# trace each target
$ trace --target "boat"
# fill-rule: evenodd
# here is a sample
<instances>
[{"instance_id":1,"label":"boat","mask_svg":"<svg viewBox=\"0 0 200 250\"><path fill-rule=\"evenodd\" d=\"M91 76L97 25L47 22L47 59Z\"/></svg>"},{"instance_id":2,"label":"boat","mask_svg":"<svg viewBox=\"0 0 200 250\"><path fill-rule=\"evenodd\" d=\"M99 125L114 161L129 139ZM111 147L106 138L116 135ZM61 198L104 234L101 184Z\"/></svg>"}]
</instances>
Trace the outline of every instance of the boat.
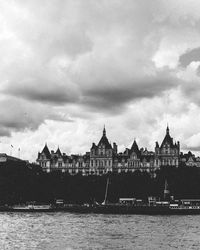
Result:
<instances>
[{"instance_id":1,"label":"boat","mask_svg":"<svg viewBox=\"0 0 200 250\"><path fill-rule=\"evenodd\" d=\"M158 199L154 197L148 197L148 201L143 201L142 199L130 198L120 198L118 203L111 203L107 201L109 183L109 179L107 179L104 201L101 203L94 202L93 204L65 204L63 200L61 199L55 201L54 204L37 204L36 202L32 202L27 204L10 206L5 205L0 207L0 211L19 212L60 212L81 213L90 214L88 213L97 214L133 214L156 215L189 215L200 214L200 199L183 199L175 200L173 196L170 196L168 185L166 180L165 184L163 200Z\"/></svg>"},{"instance_id":2,"label":"boat","mask_svg":"<svg viewBox=\"0 0 200 250\"><path fill-rule=\"evenodd\" d=\"M187 215L200 214L200 206L180 206L176 204L164 205L157 205L153 206L145 205L139 206L135 205L128 205L112 204L109 204L105 205L71 205L65 206L64 210L62 210L66 212L79 213L83 213L104 214L131 214L162 215Z\"/></svg>"},{"instance_id":3,"label":"boat","mask_svg":"<svg viewBox=\"0 0 200 250\"><path fill-rule=\"evenodd\" d=\"M24 205L18 205L10 206L8 210L7 208L7 211L14 212L52 212L56 211L54 207L50 204L26 204Z\"/></svg>"},{"instance_id":4,"label":"boat","mask_svg":"<svg viewBox=\"0 0 200 250\"><path fill-rule=\"evenodd\" d=\"M132 198L120 198L118 203L109 203L107 200L108 188L109 184L109 180L108 178L106 185L105 195L103 203L85 204L81 205L73 204L66 205L63 207L64 211L78 213L84 213L107 214L135 214L158 215L183 215L200 214L200 199L188 199L174 200L174 196L170 196L170 193L167 181L165 181L164 195L163 200L157 199L154 197L149 197L147 202L140 199Z\"/></svg>"}]
</instances>

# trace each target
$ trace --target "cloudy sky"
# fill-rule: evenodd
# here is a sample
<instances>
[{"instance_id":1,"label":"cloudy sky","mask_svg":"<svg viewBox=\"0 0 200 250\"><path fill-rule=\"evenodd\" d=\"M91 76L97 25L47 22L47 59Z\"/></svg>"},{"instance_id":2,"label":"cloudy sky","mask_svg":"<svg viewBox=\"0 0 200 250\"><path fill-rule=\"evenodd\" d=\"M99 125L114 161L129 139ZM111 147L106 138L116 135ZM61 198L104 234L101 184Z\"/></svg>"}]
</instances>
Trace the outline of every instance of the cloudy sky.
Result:
<instances>
[{"instance_id":1,"label":"cloudy sky","mask_svg":"<svg viewBox=\"0 0 200 250\"><path fill-rule=\"evenodd\" d=\"M90 149L92 142L99 142L104 124L106 125L108 139L117 143L121 151L130 146L135 137L139 146L154 150L155 141L161 142L164 136L167 123L169 124L171 135L175 140L180 140L182 150L191 150L198 155L200 147L200 0L194 0L85 0L0 0L0 152L10 153L10 145L13 145L12 154L18 157L18 148L21 148L21 157L33 161L46 142L50 148L55 150L59 144L62 151L68 154L75 153L82 154Z\"/></svg>"}]
</instances>

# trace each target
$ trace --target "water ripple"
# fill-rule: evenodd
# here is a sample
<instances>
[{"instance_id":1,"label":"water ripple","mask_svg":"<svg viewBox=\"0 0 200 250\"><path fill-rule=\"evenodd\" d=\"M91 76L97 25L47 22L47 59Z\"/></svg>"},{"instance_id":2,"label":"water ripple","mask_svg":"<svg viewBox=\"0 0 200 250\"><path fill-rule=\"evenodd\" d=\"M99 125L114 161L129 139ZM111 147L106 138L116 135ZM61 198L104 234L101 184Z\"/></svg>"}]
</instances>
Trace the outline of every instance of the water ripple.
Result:
<instances>
[{"instance_id":1,"label":"water ripple","mask_svg":"<svg viewBox=\"0 0 200 250\"><path fill-rule=\"evenodd\" d=\"M46 249L51 250L97 249L149 249L147 250L161 249L165 250L170 249L190 249L192 250L199 249L200 241L200 216L163 216L117 215L85 215L65 213L51 213L47 214L41 213L0 213L0 249L7 250L23 250L32 249L42 250Z\"/></svg>"}]
</instances>

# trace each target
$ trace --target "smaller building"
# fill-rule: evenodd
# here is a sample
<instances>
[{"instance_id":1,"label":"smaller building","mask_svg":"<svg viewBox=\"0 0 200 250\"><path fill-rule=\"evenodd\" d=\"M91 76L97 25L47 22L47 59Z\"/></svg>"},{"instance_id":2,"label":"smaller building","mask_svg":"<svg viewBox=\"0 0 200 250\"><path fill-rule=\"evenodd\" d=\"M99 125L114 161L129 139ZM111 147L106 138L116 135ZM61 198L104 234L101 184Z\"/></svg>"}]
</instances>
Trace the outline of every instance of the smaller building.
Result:
<instances>
[{"instance_id":1,"label":"smaller building","mask_svg":"<svg viewBox=\"0 0 200 250\"><path fill-rule=\"evenodd\" d=\"M38 156L37 160L36 160L45 172L59 171L63 172L67 172L70 174L78 174L76 173L88 174L89 172L89 167L90 161L89 152L84 155L71 155L69 156L64 153L61 153L59 146L55 153L52 149L50 153L50 151L46 143L44 147L41 152L38 152Z\"/></svg>"},{"instance_id":2,"label":"smaller building","mask_svg":"<svg viewBox=\"0 0 200 250\"><path fill-rule=\"evenodd\" d=\"M16 157L11 156L6 154L7 153L0 153L0 166L4 166L17 167L25 167L27 166L29 162Z\"/></svg>"},{"instance_id":3,"label":"smaller building","mask_svg":"<svg viewBox=\"0 0 200 250\"><path fill-rule=\"evenodd\" d=\"M195 167L200 167L200 157L197 157L193 154L192 153L190 150L189 152L184 154L182 152L180 155L180 162L184 164L186 165L184 166Z\"/></svg>"}]
</instances>

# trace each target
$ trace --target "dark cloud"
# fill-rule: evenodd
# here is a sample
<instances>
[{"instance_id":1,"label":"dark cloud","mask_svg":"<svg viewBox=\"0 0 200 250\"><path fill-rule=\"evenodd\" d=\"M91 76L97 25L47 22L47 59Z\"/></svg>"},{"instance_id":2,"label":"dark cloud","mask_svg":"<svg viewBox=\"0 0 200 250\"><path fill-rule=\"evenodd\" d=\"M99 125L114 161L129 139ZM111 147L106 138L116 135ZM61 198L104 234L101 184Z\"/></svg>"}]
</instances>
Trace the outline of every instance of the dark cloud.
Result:
<instances>
[{"instance_id":1,"label":"dark cloud","mask_svg":"<svg viewBox=\"0 0 200 250\"><path fill-rule=\"evenodd\" d=\"M180 66L181 66L186 68L190 63L194 61L197 62L195 61L200 61L200 47L198 48L196 48L191 50L187 50L186 53L182 54L179 59L179 62Z\"/></svg>"},{"instance_id":2,"label":"dark cloud","mask_svg":"<svg viewBox=\"0 0 200 250\"><path fill-rule=\"evenodd\" d=\"M199 19L199 9L191 3L181 0L173 1L155 0L154 2L146 0L136 1L128 0L124 1L120 0L68 0L64 1L54 0L44 0L41 5L41 0L18 0L10 2L0 1L0 21L2 25L0 29L0 69L0 135L9 136L15 131L37 130L38 134L31 146L48 137L54 142L64 140L63 145L69 137L74 139L69 141L70 148L75 147L77 152L81 139L84 146L88 140L83 127L93 122L93 130L100 123L104 124L106 119L114 128L118 124L124 133L119 140L123 141L127 137L126 144L133 131L137 134L149 138L152 133L147 128L164 120L166 116L174 115L179 122L180 116L190 105L182 105L185 109L180 109L179 97L175 96L167 114L164 98L167 91L182 86L180 88L191 103L199 100L199 83L193 75L185 80L185 76L181 77L182 71L191 71L187 67L191 61L199 61L200 49L189 50L180 57L179 68L177 64L179 55L188 49L199 45L199 29L195 26L194 21ZM24 135L24 145L27 145L27 139ZM155 131L159 130L159 125L155 125ZM116 137L120 134L120 129L115 133ZM63 121L54 123L48 120ZM127 123L126 130L122 123ZM31 138L37 133L30 133ZM65 132L67 137L62 137ZM40 125L45 123L45 127ZM190 81L194 77L194 81Z\"/></svg>"},{"instance_id":3,"label":"dark cloud","mask_svg":"<svg viewBox=\"0 0 200 250\"><path fill-rule=\"evenodd\" d=\"M23 131L27 129L30 130L36 130L43 123L47 120L54 120L59 121L72 122L73 120L69 118L66 114L58 112L49 106L36 103L32 103L28 101L22 100L15 98L10 98L0 101L1 107L5 107L0 109L0 134L5 136L9 136L13 131Z\"/></svg>"},{"instance_id":4,"label":"dark cloud","mask_svg":"<svg viewBox=\"0 0 200 250\"><path fill-rule=\"evenodd\" d=\"M0 102L0 105L4 107L3 109L0 109L0 115L1 119L0 122L0 126L3 128L8 129L11 131L15 130L16 131L24 130L25 128L32 129L37 129L39 125L43 122L44 117L46 116L45 113L46 108L45 108L40 105L34 106L34 107L29 103L25 102L21 100L13 99L9 98Z\"/></svg>"},{"instance_id":5,"label":"dark cloud","mask_svg":"<svg viewBox=\"0 0 200 250\"><path fill-rule=\"evenodd\" d=\"M37 101L41 103L50 103L60 105L65 103L69 103L77 101L78 97L78 91L70 84L63 82L65 83L54 82L50 80L49 81L45 79L32 79L34 80L29 80L25 81L22 83L18 82L16 83L12 82L8 83L4 90L4 94L11 95L17 97L22 98L33 101Z\"/></svg>"},{"instance_id":6,"label":"dark cloud","mask_svg":"<svg viewBox=\"0 0 200 250\"><path fill-rule=\"evenodd\" d=\"M52 107L73 103L79 106L84 105L91 110L97 110L120 113L127 103L144 98L151 98L174 86L174 81L168 72L157 72L152 57L159 45L159 36L155 35L153 29L157 25L153 21L156 15L157 9L163 6L157 1L153 4L146 1L139 3L128 0L125 5L122 1L88 1L60 1L47 2L38 9L39 0L25 2L17 1L16 8L19 12L5 4L4 8L8 11L7 15L13 14L13 19L6 23L7 30L11 31L14 38L0 41L5 47L5 56L9 62L0 59L0 65L3 64L3 79L6 83L3 90L5 94L31 101L48 104Z\"/></svg>"},{"instance_id":7,"label":"dark cloud","mask_svg":"<svg viewBox=\"0 0 200 250\"><path fill-rule=\"evenodd\" d=\"M91 88L86 91L81 103L86 104L84 105L90 106L91 109L100 110L107 112L114 112L119 113L123 111L124 106L128 103L132 101L136 101L145 98L151 98L160 95L165 91L173 87L177 86L179 81L174 77L172 77L162 74L158 74L157 76L134 80L130 83L126 83L126 82L112 86L100 84L99 85L95 84L96 88Z\"/></svg>"}]
</instances>

